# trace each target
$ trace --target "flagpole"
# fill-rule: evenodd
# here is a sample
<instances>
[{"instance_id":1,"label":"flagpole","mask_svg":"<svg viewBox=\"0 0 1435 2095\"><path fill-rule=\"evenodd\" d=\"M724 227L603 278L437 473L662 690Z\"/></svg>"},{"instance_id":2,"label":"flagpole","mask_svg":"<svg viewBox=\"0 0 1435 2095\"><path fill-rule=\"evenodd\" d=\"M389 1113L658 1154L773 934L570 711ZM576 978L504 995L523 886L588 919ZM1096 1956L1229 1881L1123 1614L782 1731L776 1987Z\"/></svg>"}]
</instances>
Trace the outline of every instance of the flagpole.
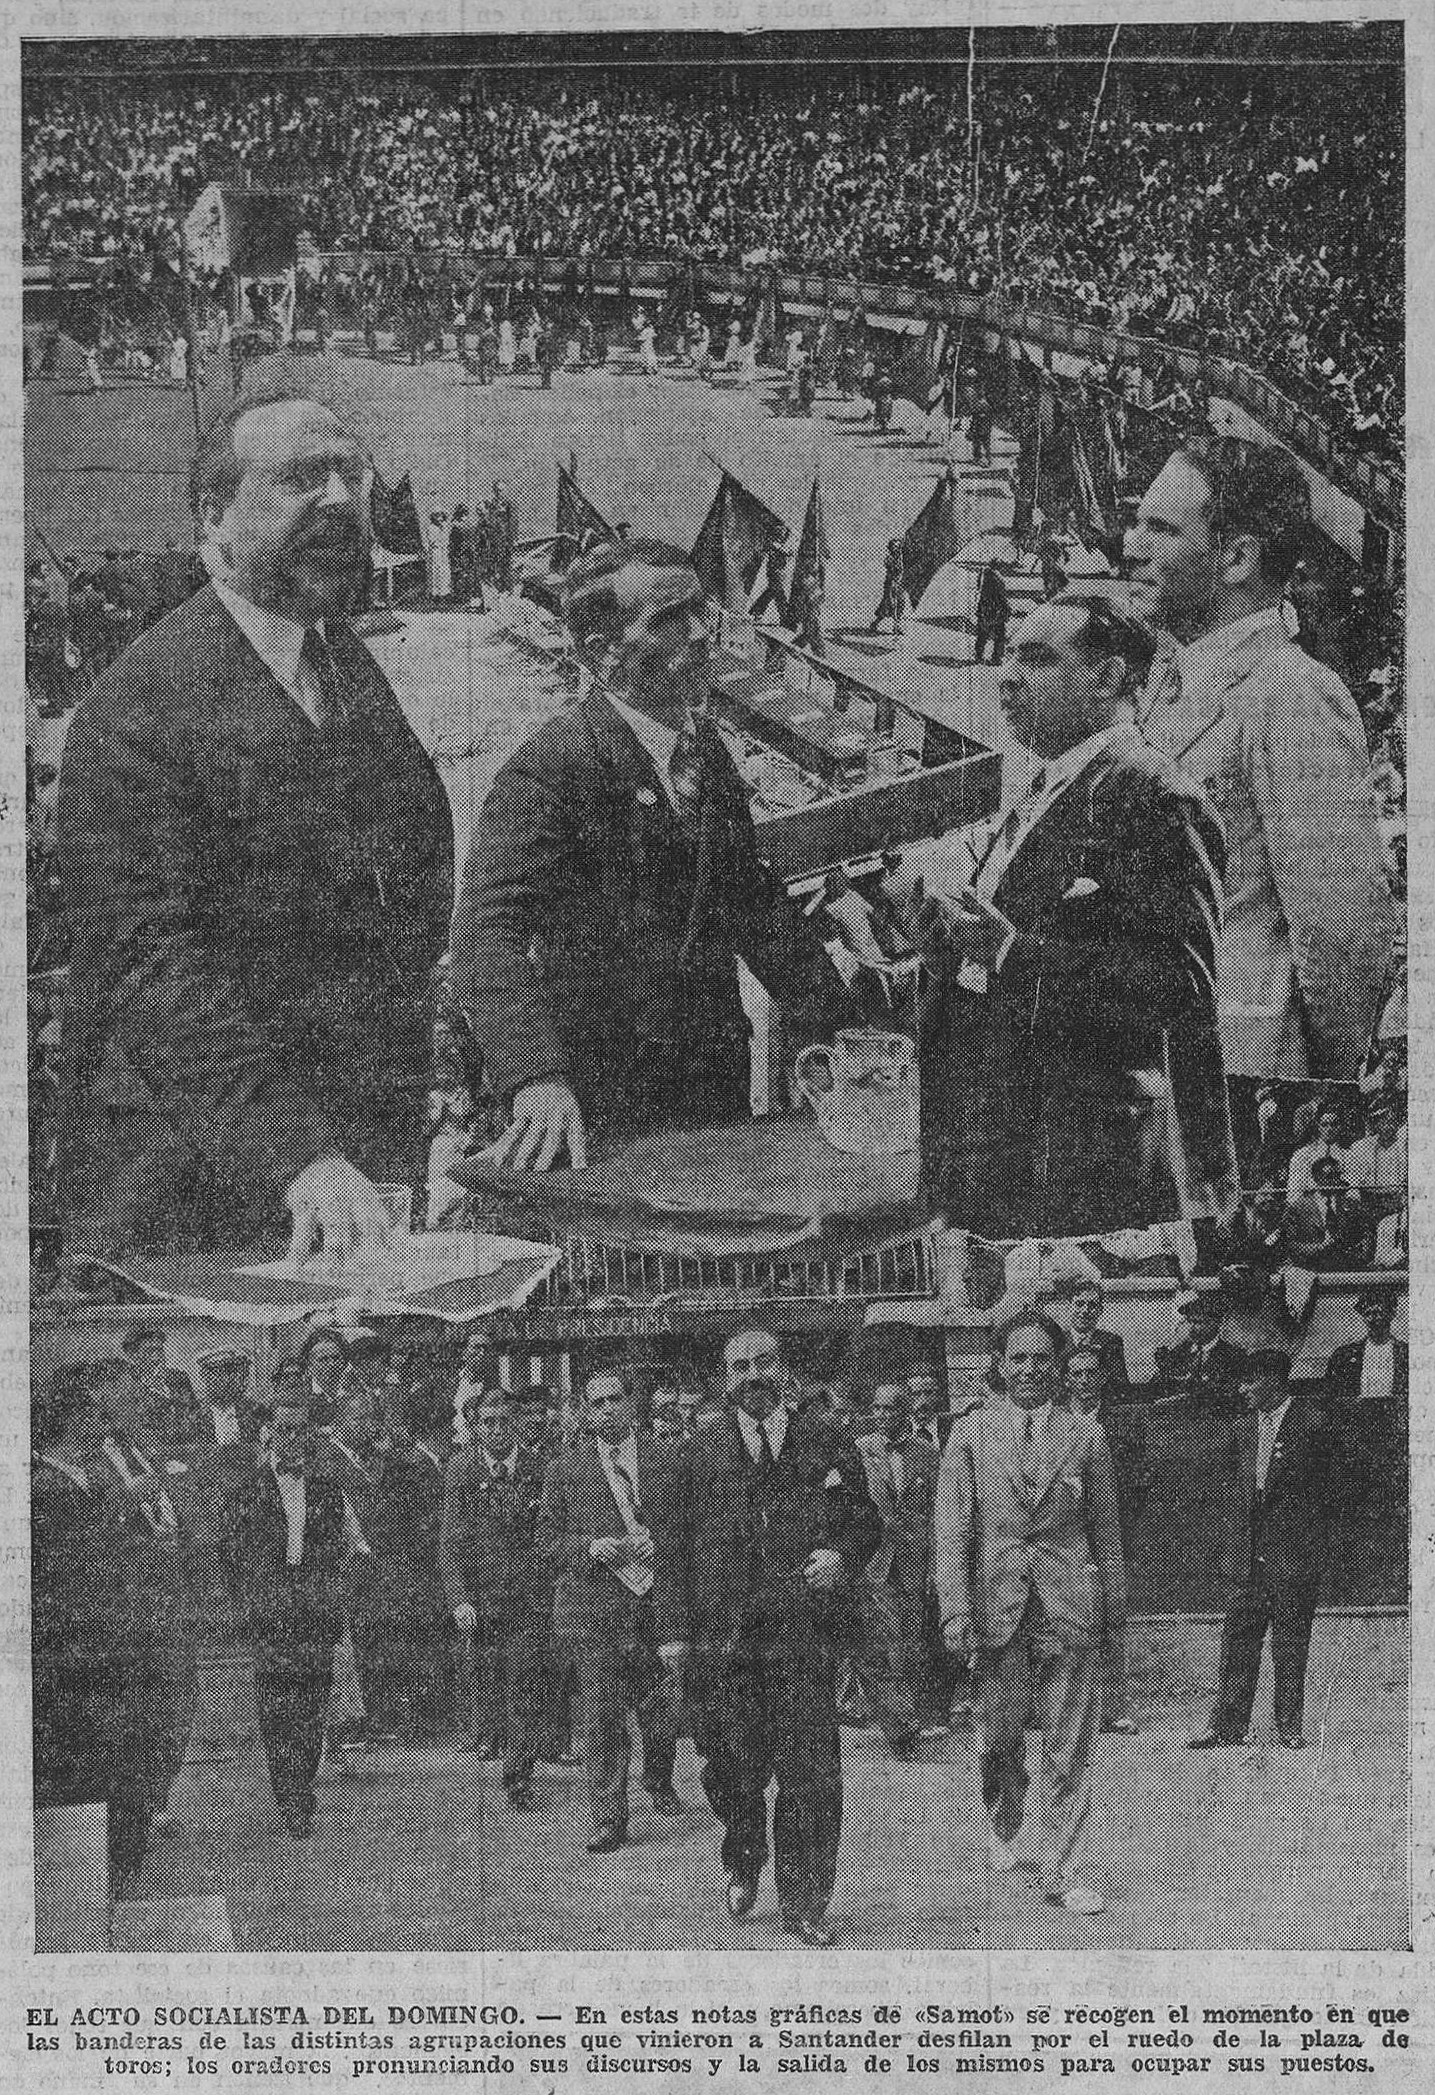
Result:
<instances>
[{"instance_id":1,"label":"flagpole","mask_svg":"<svg viewBox=\"0 0 1435 2095\"><path fill-rule=\"evenodd\" d=\"M969 30L967 81L967 159L970 164L973 153L974 113L975 25L970 25Z\"/></svg>"},{"instance_id":2,"label":"flagpole","mask_svg":"<svg viewBox=\"0 0 1435 2095\"><path fill-rule=\"evenodd\" d=\"M184 225L179 225L179 251L184 304L187 365L193 419L197 445L203 435L203 420L199 391L197 341L189 260Z\"/></svg>"},{"instance_id":3,"label":"flagpole","mask_svg":"<svg viewBox=\"0 0 1435 2095\"><path fill-rule=\"evenodd\" d=\"M1089 156L1105 93L1109 72L1119 36L1120 23L1116 23L1113 29L1099 85L1098 94L1092 113L1083 155L1083 163Z\"/></svg>"}]
</instances>

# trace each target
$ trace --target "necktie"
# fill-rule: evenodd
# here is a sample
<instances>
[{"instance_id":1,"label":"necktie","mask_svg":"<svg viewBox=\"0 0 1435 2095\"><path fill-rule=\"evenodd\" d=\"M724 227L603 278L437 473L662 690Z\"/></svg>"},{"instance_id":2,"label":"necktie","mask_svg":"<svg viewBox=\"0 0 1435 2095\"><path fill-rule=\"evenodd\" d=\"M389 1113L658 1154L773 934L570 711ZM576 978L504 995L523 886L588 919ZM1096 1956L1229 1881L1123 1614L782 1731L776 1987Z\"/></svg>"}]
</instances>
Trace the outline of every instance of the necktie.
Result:
<instances>
[{"instance_id":1,"label":"necktie","mask_svg":"<svg viewBox=\"0 0 1435 2095\"><path fill-rule=\"evenodd\" d=\"M615 1459L612 1465L613 1473L620 1486L620 1493L624 1502L623 1509L634 1527L642 1527L642 1520L635 1479L630 1474L625 1464Z\"/></svg>"},{"instance_id":2,"label":"necktie","mask_svg":"<svg viewBox=\"0 0 1435 2095\"><path fill-rule=\"evenodd\" d=\"M973 871L971 884L989 901L1002 878L1025 826L1029 824L1046 790L1047 776L1046 766L1040 766L1034 774L1023 799L1013 804L991 836Z\"/></svg>"},{"instance_id":3,"label":"necktie","mask_svg":"<svg viewBox=\"0 0 1435 2095\"><path fill-rule=\"evenodd\" d=\"M774 1458L765 1420L754 1420L756 1435L756 1458L755 1465L760 1473L765 1473L773 1467Z\"/></svg>"},{"instance_id":4,"label":"necktie","mask_svg":"<svg viewBox=\"0 0 1435 2095\"><path fill-rule=\"evenodd\" d=\"M1141 717L1142 726L1150 718L1158 704L1175 704L1182 696L1182 683L1178 656L1173 652L1167 655L1158 656L1153 664L1148 680Z\"/></svg>"},{"instance_id":5,"label":"necktie","mask_svg":"<svg viewBox=\"0 0 1435 2095\"><path fill-rule=\"evenodd\" d=\"M323 732L346 718L352 697L352 689L338 664L331 647L317 626L306 628L299 657L310 673L316 701L316 724Z\"/></svg>"},{"instance_id":6,"label":"necktie","mask_svg":"<svg viewBox=\"0 0 1435 2095\"><path fill-rule=\"evenodd\" d=\"M1029 1488L1033 1487L1037 1479L1039 1464L1039 1446L1035 1426L1034 1414L1029 1411L1025 1414L1022 1436L1021 1470L1024 1482Z\"/></svg>"}]
</instances>

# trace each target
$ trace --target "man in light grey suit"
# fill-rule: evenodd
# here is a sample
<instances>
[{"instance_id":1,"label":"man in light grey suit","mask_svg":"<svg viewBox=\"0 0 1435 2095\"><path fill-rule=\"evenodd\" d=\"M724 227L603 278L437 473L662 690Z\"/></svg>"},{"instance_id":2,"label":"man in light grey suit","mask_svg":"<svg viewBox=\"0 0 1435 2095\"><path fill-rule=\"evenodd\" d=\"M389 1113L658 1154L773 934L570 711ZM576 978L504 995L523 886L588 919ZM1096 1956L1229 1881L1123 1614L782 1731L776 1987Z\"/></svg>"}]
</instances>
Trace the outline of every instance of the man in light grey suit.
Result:
<instances>
[{"instance_id":1,"label":"man in light grey suit","mask_svg":"<svg viewBox=\"0 0 1435 2095\"><path fill-rule=\"evenodd\" d=\"M875 1431L857 1438L872 1502L882 1524L882 1540L868 1562L859 1591L859 1618L866 1633L858 1670L867 1699L891 1750L900 1758L911 1758L921 1730L917 1695L921 1685L923 1610L928 1586L931 1525L938 1456L930 1442L913 1434L907 1389L883 1384L874 1393L871 1409Z\"/></svg>"},{"instance_id":2,"label":"man in light grey suit","mask_svg":"<svg viewBox=\"0 0 1435 2095\"><path fill-rule=\"evenodd\" d=\"M1104 1904L1099 1893L1069 1873L1090 1805L1089 1760L1097 1706L1101 1646L1125 1626L1125 1579L1113 1470L1104 1432L1093 1417L1060 1408L1058 1361L1065 1336L1053 1320L1037 1312L1018 1312L998 1336L997 1361L1005 1389L954 1429L940 1464L934 1511L932 1569L947 1648L955 1654L975 1652L982 1791L990 1818L989 1858L994 1869L1008 1872L1022 1860L1016 1848L1028 1788L1024 1728L1033 1711L1042 1730L1041 1791L1033 1850L1047 1897L1074 1912L1094 1915Z\"/></svg>"},{"instance_id":3,"label":"man in light grey suit","mask_svg":"<svg viewBox=\"0 0 1435 2095\"><path fill-rule=\"evenodd\" d=\"M1177 642L1173 655L1157 657L1142 708L1144 734L1201 782L1225 828L1224 933L1215 979L1227 1076L1262 1080L1353 1079L1365 1056L1392 953L1396 912L1385 878L1364 728L1353 700L1335 673L1299 649L1281 617L1282 598L1310 530L1310 495L1295 459L1281 450L1222 437L1190 444L1175 453L1149 488L1126 543L1132 609Z\"/></svg>"}]
</instances>

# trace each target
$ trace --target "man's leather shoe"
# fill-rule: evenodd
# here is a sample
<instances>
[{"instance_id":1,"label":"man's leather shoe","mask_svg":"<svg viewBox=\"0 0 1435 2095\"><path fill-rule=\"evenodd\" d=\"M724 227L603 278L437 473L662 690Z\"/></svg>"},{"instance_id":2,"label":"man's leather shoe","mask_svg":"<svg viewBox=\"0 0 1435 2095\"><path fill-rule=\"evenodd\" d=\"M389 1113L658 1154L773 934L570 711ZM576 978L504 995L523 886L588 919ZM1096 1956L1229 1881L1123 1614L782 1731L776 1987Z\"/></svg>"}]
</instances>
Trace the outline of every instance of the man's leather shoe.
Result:
<instances>
[{"instance_id":1,"label":"man's leather shoe","mask_svg":"<svg viewBox=\"0 0 1435 2095\"><path fill-rule=\"evenodd\" d=\"M586 1842L587 1852L594 1855L604 1855L616 1852L626 1844L627 1837L626 1829L618 1827L607 1827L599 1830Z\"/></svg>"},{"instance_id":2,"label":"man's leather shoe","mask_svg":"<svg viewBox=\"0 0 1435 2095\"><path fill-rule=\"evenodd\" d=\"M784 1915L782 1921L783 1931L794 1936L807 1946L817 1948L825 1948L833 1945L834 1931L823 1918L794 1915Z\"/></svg>"},{"instance_id":3,"label":"man's leather shoe","mask_svg":"<svg viewBox=\"0 0 1435 2095\"><path fill-rule=\"evenodd\" d=\"M529 1811L535 1809L535 1798L532 1784L522 1781L513 1781L505 1785L507 1800L510 1808L515 1811Z\"/></svg>"},{"instance_id":4,"label":"man's leather shoe","mask_svg":"<svg viewBox=\"0 0 1435 2095\"><path fill-rule=\"evenodd\" d=\"M1209 1730L1188 1741L1188 1750L1202 1750L1245 1743L1243 1735L1232 1735L1212 1730Z\"/></svg>"},{"instance_id":5,"label":"man's leather shoe","mask_svg":"<svg viewBox=\"0 0 1435 2095\"><path fill-rule=\"evenodd\" d=\"M727 1910L732 1918L743 1918L751 1913L755 1905L758 1893L758 1880L756 1876L751 1877L733 1873L729 1877L726 1889Z\"/></svg>"},{"instance_id":6,"label":"man's leather shoe","mask_svg":"<svg viewBox=\"0 0 1435 2095\"><path fill-rule=\"evenodd\" d=\"M684 1807L674 1788L669 1785L650 1793L650 1804L654 1813L662 1815L683 1815Z\"/></svg>"},{"instance_id":7,"label":"man's leather shoe","mask_svg":"<svg viewBox=\"0 0 1435 2095\"><path fill-rule=\"evenodd\" d=\"M1286 1730L1282 1729L1278 1733L1279 1740L1282 1746L1296 1750L1305 1749L1307 1743L1303 1735L1297 1731Z\"/></svg>"}]
</instances>

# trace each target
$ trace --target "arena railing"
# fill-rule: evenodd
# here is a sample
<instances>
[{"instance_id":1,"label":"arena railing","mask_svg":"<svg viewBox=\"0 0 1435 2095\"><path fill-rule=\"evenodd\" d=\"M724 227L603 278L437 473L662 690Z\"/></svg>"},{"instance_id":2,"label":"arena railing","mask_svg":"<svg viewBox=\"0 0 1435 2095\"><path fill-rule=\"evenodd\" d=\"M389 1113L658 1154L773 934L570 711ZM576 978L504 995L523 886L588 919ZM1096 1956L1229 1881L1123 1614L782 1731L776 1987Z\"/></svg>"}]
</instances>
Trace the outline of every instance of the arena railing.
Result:
<instances>
[{"instance_id":1,"label":"arena railing","mask_svg":"<svg viewBox=\"0 0 1435 2095\"><path fill-rule=\"evenodd\" d=\"M702 295L746 300L772 289L786 306L819 313L829 301L839 310L859 308L873 321L924 322L932 318L978 326L991 340L984 349L1017 337L1043 350L1089 360L1139 362L1148 373L1153 360L1174 364L1184 377L1202 376L1359 503L1392 533L1404 536L1404 470L1338 437L1317 412L1296 402L1253 367L1233 355L1210 355L1173 338L1133 335L1045 310L957 292L944 286L875 282L820 273L692 264ZM316 254L311 260L351 267L402 262L483 267L516 285L541 268L544 291L558 288L570 267L605 295L617 292L625 271L632 292L664 298L684 263L670 258L629 258L625 261L551 256L495 257L458 249L434 249L416 253L370 250ZM65 258L67 280L99 276L111 263L87 258ZM40 295L54 280L51 265L26 264L25 288Z\"/></svg>"},{"instance_id":2,"label":"arena railing","mask_svg":"<svg viewBox=\"0 0 1435 2095\"><path fill-rule=\"evenodd\" d=\"M784 306L820 313L829 302L837 310L861 309L871 321L925 322L931 318L977 326L994 339L981 345L989 350L1012 338L1088 361L1138 361L1149 375L1153 362L1173 363L1185 378L1202 376L1356 500L1397 536L1404 532L1404 475L1401 469L1340 439L1316 413L1291 399L1260 372L1236 357L1203 353L1175 339L1131 334L1041 309L962 293L937 285L907 285L823 274L693 263L694 276L702 295L747 300L773 289ZM591 266L594 289L611 296L619 289L625 271L631 292L665 298L684 262L652 257L592 261L563 256L492 258L456 250L437 250L417 257L368 252L315 258L350 266L399 260L446 261L501 271L506 282L530 281L540 267L544 292L559 289L566 273L575 267L582 287Z\"/></svg>"}]
</instances>

